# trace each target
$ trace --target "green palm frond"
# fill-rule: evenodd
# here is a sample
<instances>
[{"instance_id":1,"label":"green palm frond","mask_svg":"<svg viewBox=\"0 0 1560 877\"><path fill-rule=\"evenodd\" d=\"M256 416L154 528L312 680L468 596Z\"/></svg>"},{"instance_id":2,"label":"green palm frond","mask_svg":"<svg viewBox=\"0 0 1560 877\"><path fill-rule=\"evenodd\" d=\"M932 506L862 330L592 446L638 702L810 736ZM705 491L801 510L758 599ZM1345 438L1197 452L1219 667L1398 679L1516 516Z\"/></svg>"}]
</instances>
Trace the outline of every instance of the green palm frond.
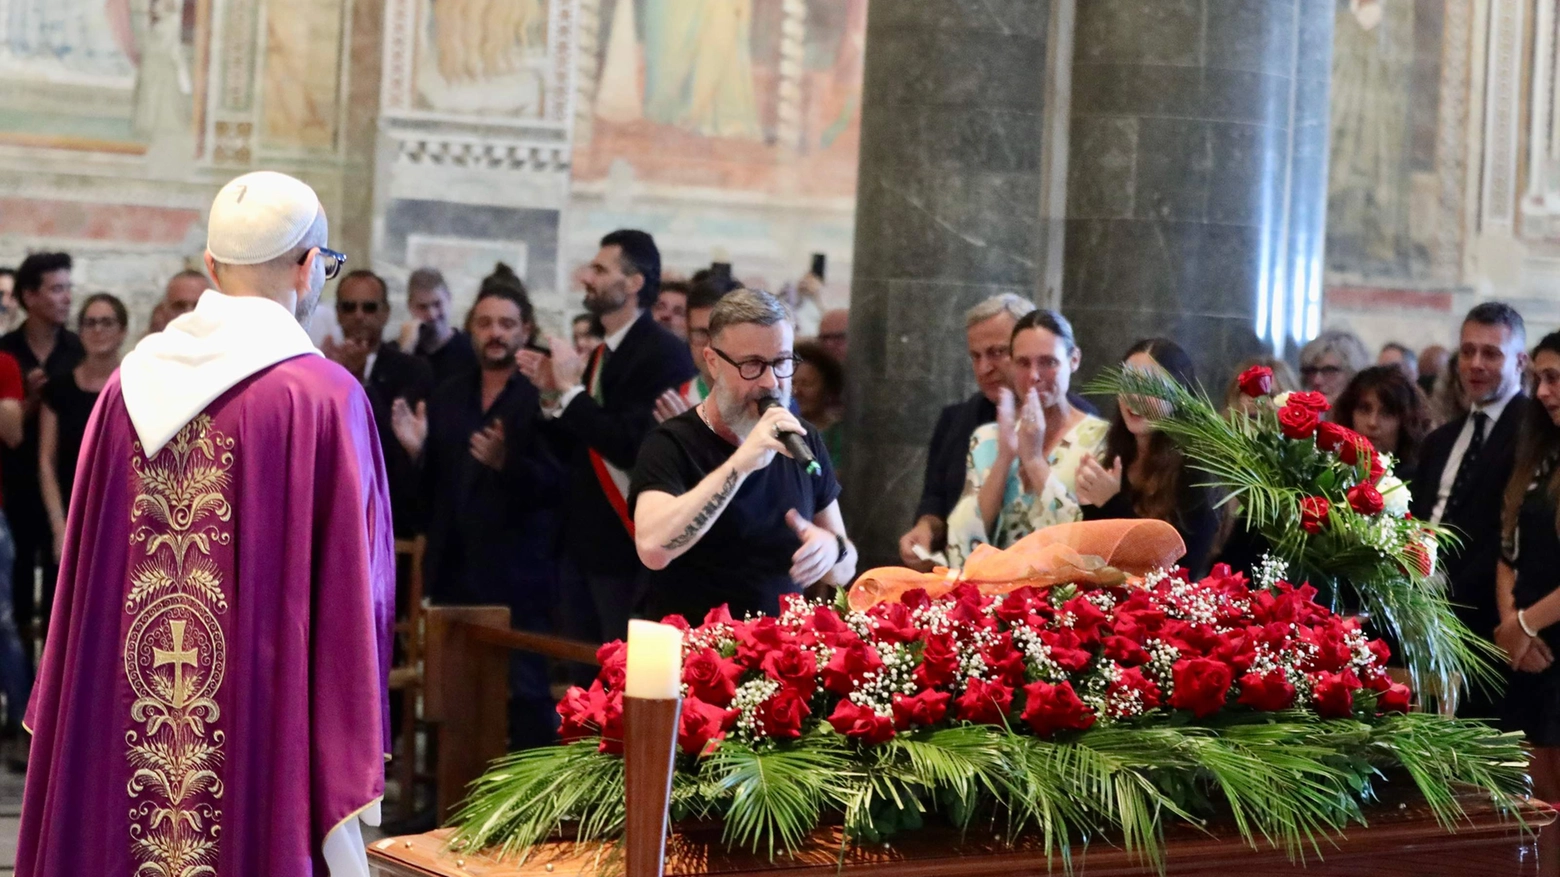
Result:
<instances>
[{"instance_id":1,"label":"green palm frond","mask_svg":"<svg viewBox=\"0 0 1560 877\"><path fill-rule=\"evenodd\" d=\"M777 852L795 850L807 833L817 826L826 807L848 805L856 790L853 781L860 773L839 737L831 734L814 734L801 745L783 747L765 744L751 746L727 740L708 758L706 769L712 776L721 796L730 798L724 808L725 836L728 843L767 853L771 860Z\"/></svg>"},{"instance_id":2,"label":"green palm frond","mask_svg":"<svg viewBox=\"0 0 1560 877\"><path fill-rule=\"evenodd\" d=\"M488 771L468 788L468 795L451 820L456 829L450 846L466 850L493 849L502 857L518 854L522 863L529 849L570 825L580 841L611 840L621 836L625 815L623 759L598 752L599 740L589 739L561 746L532 749L506 755L494 761Z\"/></svg>"}]
</instances>

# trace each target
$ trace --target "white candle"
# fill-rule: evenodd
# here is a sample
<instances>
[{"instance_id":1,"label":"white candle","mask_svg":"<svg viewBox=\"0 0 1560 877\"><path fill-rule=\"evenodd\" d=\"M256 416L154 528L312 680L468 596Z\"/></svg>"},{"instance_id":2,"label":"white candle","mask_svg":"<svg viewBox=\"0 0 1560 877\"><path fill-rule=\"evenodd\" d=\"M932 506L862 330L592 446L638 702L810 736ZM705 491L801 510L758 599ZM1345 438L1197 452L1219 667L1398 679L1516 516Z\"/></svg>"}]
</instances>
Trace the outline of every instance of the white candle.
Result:
<instances>
[{"instance_id":1,"label":"white candle","mask_svg":"<svg viewBox=\"0 0 1560 877\"><path fill-rule=\"evenodd\" d=\"M680 698L682 643L682 631L675 627L642 620L630 620L628 633L625 696L646 699L673 700Z\"/></svg>"}]
</instances>

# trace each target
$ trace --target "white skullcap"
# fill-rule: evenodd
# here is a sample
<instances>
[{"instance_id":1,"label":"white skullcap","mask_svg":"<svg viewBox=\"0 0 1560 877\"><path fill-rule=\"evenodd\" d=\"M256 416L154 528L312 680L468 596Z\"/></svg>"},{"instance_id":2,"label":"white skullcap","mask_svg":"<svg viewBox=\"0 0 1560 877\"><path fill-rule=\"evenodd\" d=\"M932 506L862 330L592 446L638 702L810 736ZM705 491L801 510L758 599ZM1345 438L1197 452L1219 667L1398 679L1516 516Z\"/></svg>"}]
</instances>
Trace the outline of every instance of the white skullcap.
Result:
<instances>
[{"instance_id":1,"label":"white skullcap","mask_svg":"<svg viewBox=\"0 0 1560 877\"><path fill-rule=\"evenodd\" d=\"M317 195L310 186L288 175L271 171L258 171L239 176L225 185L213 201L209 219L207 248L216 262L232 265L250 265L264 263L282 256L299 245L314 222L321 208Z\"/></svg>"}]
</instances>

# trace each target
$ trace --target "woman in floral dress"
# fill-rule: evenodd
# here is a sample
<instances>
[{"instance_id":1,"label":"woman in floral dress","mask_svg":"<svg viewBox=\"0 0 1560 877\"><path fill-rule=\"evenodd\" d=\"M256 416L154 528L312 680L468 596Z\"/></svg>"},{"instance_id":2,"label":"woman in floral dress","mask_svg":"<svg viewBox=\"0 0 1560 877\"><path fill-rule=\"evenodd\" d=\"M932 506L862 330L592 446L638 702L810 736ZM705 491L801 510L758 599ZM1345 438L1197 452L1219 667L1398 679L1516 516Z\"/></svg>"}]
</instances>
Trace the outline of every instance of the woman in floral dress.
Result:
<instances>
[{"instance_id":1,"label":"woman in floral dress","mask_svg":"<svg viewBox=\"0 0 1560 877\"><path fill-rule=\"evenodd\" d=\"M1084 455L1101 455L1109 423L1075 408L1068 401L1069 384L1082 359L1069 322L1057 312L1040 308L1016 323L1011 342L1012 383L1018 395L1003 389L996 422L978 427L971 438L965 491L949 516L948 561L951 567L961 566L976 544L987 543L1002 549L1040 528L1083 518L1076 494L1076 471Z\"/></svg>"}]
</instances>

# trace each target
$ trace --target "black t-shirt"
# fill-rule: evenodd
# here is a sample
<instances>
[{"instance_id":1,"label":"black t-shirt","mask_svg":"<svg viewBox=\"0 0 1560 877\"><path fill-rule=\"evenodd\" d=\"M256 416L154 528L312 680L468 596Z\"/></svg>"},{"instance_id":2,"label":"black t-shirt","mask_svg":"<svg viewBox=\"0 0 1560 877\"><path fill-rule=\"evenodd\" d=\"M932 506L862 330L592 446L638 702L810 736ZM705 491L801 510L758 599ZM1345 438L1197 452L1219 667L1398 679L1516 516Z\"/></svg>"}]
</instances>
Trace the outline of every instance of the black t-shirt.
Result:
<instances>
[{"instance_id":1,"label":"black t-shirt","mask_svg":"<svg viewBox=\"0 0 1560 877\"><path fill-rule=\"evenodd\" d=\"M651 572L647 610L654 619L677 612L696 625L707 611L726 602L736 618L752 611L778 615L780 595L802 590L789 576L792 559L801 542L784 518L792 508L809 521L839 498L840 489L819 430L804 422L806 442L823 469L818 476L809 476L798 462L777 453L770 465L748 476L700 541L662 570ZM631 515L640 494L651 489L677 496L687 492L732 456L737 448L713 432L694 409L663 423L644 440L632 475L628 505Z\"/></svg>"},{"instance_id":2,"label":"black t-shirt","mask_svg":"<svg viewBox=\"0 0 1560 877\"><path fill-rule=\"evenodd\" d=\"M43 401L55 412L58 425L56 471L62 501L68 506L77 463L89 419L100 393L82 389L76 382L73 370L54 376L43 389Z\"/></svg>"}]
</instances>

